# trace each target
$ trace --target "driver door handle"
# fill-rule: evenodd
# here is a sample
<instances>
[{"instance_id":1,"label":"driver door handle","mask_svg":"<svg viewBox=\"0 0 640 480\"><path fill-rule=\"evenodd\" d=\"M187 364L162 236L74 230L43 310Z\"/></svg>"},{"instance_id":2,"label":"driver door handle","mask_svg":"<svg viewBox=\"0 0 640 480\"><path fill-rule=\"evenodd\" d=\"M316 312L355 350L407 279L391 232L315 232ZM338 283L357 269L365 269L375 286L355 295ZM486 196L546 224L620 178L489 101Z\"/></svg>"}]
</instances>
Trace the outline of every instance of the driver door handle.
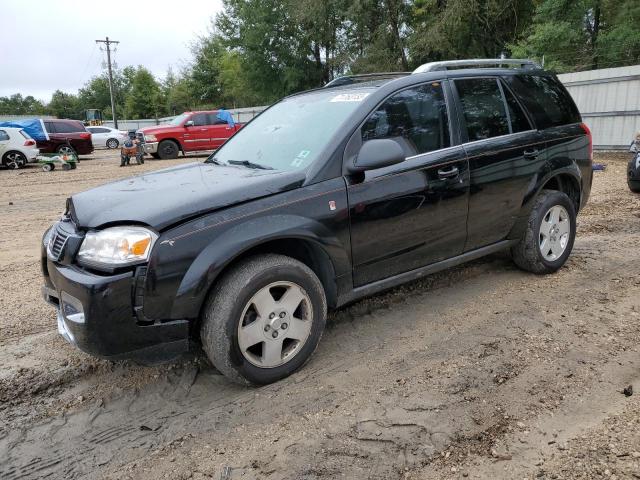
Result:
<instances>
[{"instance_id":1,"label":"driver door handle","mask_svg":"<svg viewBox=\"0 0 640 480\"><path fill-rule=\"evenodd\" d=\"M437 172L440 179L444 179L451 178L455 177L459 175L459 170L457 167L453 166L447 169L439 169Z\"/></svg>"},{"instance_id":2,"label":"driver door handle","mask_svg":"<svg viewBox=\"0 0 640 480\"><path fill-rule=\"evenodd\" d=\"M524 158L528 160L532 160L536 159L539 155L540 154L539 150L535 149L531 149L529 150L525 150L523 153Z\"/></svg>"}]
</instances>

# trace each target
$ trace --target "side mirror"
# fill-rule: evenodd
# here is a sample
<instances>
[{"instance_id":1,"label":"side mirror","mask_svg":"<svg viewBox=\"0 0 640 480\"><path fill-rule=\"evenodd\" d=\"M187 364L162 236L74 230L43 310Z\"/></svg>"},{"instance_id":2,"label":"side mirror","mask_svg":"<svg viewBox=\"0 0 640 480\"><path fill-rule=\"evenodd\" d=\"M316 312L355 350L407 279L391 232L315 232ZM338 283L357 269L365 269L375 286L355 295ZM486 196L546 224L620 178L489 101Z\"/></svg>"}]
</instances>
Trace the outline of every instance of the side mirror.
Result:
<instances>
[{"instance_id":1,"label":"side mirror","mask_svg":"<svg viewBox=\"0 0 640 480\"><path fill-rule=\"evenodd\" d=\"M185 122L184 127L193 127L194 125L194 121L192 120L188 120L190 121Z\"/></svg>"},{"instance_id":2,"label":"side mirror","mask_svg":"<svg viewBox=\"0 0 640 480\"><path fill-rule=\"evenodd\" d=\"M405 154L401 146L393 140L389 139L372 139L364 142L354 162L354 164L348 167L350 173L357 173L389 166L403 162L405 159Z\"/></svg>"}]
</instances>

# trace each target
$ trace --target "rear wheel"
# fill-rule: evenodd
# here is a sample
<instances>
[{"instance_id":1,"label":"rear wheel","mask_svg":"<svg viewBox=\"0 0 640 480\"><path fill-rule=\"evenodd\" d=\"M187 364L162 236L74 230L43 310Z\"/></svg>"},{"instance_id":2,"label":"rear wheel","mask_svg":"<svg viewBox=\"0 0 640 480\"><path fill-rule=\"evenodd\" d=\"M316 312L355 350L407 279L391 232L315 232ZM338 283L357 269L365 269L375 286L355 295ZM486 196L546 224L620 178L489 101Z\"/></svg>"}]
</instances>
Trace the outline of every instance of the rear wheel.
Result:
<instances>
[{"instance_id":1,"label":"rear wheel","mask_svg":"<svg viewBox=\"0 0 640 480\"><path fill-rule=\"evenodd\" d=\"M150 156L151 154L152 158L156 159L160 159L160 157L158 153L151 153Z\"/></svg>"},{"instance_id":2,"label":"rear wheel","mask_svg":"<svg viewBox=\"0 0 640 480\"><path fill-rule=\"evenodd\" d=\"M107 140L106 143L107 148L111 149L115 149L118 148L119 144L119 142L118 140L114 138L111 138Z\"/></svg>"},{"instance_id":3,"label":"rear wheel","mask_svg":"<svg viewBox=\"0 0 640 480\"><path fill-rule=\"evenodd\" d=\"M516 264L524 270L539 274L552 273L562 267L570 254L574 243L576 227L576 214L574 204L565 193L551 190L542 190L536 200L530 215L525 233L517 245L512 248L512 255Z\"/></svg>"},{"instance_id":4,"label":"rear wheel","mask_svg":"<svg viewBox=\"0 0 640 480\"><path fill-rule=\"evenodd\" d=\"M61 145L57 148L57 152L64 155L74 155L76 154L75 150L71 146L64 144L65 145Z\"/></svg>"},{"instance_id":5,"label":"rear wheel","mask_svg":"<svg viewBox=\"0 0 640 480\"><path fill-rule=\"evenodd\" d=\"M170 140L164 140L159 143L158 148L158 154L160 159L174 159L178 157L179 149L178 145L174 141Z\"/></svg>"},{"instance_id":6,"label":"rear wheel","mask_svg":"<svg viewBox=\"0 0 640 480\"><path fill-rule=\"evenodd\" d=\"M224 276L214 288L206 305L201 330L201 338L204 350L216 368L233 381L246 384L268 384L284 378L299 369L312 355L321 337L326 321L326 299L322 285L314 272L301 262L286 256L271 254L247 259L239 264Z\"/></svg>"},{"instance_id":7,"label":"rear wheel","mask_svg":"<svg viewBox=\"0 0 640 480\"><path fill-rule=\"evenodd\" d=\"M20 152L15 151L11 151L6 153L3 158L3 162L8 168L15 169L23 168L27 163L27 159L25 155Z\"/></svg>"}]
</instances>

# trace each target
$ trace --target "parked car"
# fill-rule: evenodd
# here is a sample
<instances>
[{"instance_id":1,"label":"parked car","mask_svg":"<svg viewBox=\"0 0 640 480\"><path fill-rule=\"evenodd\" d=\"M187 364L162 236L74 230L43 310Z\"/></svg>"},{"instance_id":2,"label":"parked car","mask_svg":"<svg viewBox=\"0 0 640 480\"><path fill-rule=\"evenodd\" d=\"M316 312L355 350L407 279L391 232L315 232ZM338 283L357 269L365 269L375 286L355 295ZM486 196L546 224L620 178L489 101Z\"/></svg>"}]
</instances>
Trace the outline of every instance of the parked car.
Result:
<instances>
[{"instance_id":1,"label":"parked car","mask_svg":"<svg viewBox=\"0 0 640 480\"><path fill-rule=\"evenodd\" d=\"M126 131L121 131L117 129L104 126L87 126L86 128L91 134L92 143L96 147L105 147L111 149L116 149L127 140L128 136Z\"/></svg>"},{"instance_id":2,"label":"parked car","mask_svg":"<svg viewBox=\"0 0 640 480\"><path fill-rule=\"evenodd\" d=\"M236 123L232 125L218 117L219 110L205 111L186 112L174 118L169 124L143 128L138 130L139 139L144 142L146 153L151 154L153 158L166 159L177 158L179 153L212 150L217 149L242 127L242 124Z\"/></svg>"},{"instance_id":3,"label":"parked car","mask_svg":"<svg viewBox=\"0 0 640 480\"><path fill-rule=\"evenodd\" d=\"M91 133L85 127L82 122L76 120L56 119L44 119L43 123L49 139L37 140L37 145L42 153L75 153L79 155L84 155L92 153L94 149L91 137Z\"/></svg>"},{"instance_id":4,"label":"parked car","mask_svg":"<svg viewBox=\"0 0 640 480\"><path fill-rule=\"evenodd\" d=\"M24 167L29 162L35 162L39 151L36 145L36 141L31 138L22 128L0 127L0 154L1 164L6 167L15 169Z\"/></svg>"},{"instance_id":5,"label":"parked car","mask_svg":"<svg viewBox=\"0 0 640 480\"><path fill-rule=\"evenodd\" d=\"M253 384L273 383L299 369L316 349L325 325L326 311L428 274L508 248L516 264L525 271L546 275L563 267L572 249L576 231L576 214L587 203L592 181L592 138L569 94L556 77L529 61L485 60L429 63L412 74L346 79L339 85L288 96L256 117L203 163L191 163L108 184L70 197L63 218L44 233L42 248L45 299L57 307L59 332L69 341L88 353L109 358L172 356L188 350L191 341L199 341L216 368L235 381Z\"/></svg>"}]
</instances>

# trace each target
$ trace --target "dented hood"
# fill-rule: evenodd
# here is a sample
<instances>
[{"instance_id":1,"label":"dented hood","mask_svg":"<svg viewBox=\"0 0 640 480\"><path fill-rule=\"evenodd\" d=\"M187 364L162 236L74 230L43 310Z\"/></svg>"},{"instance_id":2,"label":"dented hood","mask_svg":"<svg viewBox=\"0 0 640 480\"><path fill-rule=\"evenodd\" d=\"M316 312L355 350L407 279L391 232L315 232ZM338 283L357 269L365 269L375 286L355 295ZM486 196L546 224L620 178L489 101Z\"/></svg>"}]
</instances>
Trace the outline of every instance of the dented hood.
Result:
<instances>
[{"instance_id":1,"label":"dented hood","mask_svg":"<svg viewBox=\"0 0 640 480\"><path fill-rule=\"evenodd\" d=\"M191 163L113 182L72 196L69 202L70 213L80 228L94 229L110 224L134 223L147 225L159 230L201 214L291 189L302 185L305 177L302 171L285 172L253 169L242 166L224 166L206 163Z\"/></svg>"}]
</instances>

